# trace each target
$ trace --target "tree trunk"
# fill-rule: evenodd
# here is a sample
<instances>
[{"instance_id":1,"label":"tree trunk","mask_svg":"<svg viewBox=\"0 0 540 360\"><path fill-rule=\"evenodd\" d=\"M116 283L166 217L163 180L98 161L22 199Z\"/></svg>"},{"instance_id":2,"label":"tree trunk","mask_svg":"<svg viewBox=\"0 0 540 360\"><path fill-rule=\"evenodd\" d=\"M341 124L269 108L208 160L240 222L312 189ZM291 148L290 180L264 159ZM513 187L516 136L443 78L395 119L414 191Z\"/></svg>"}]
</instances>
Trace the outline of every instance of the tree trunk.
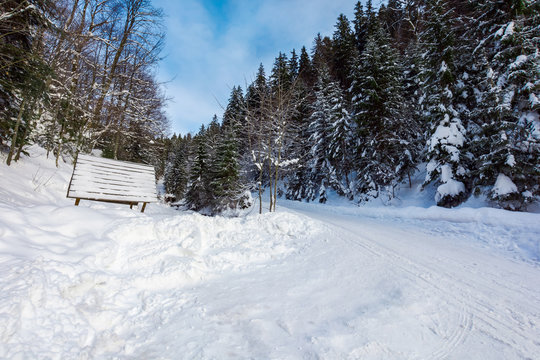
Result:
<instances>
[{"instance_id":1,"label":"tree trunk","mask_svg":"<svg viewBox=\"0 0 540 360\"><path fill-rule=\"evenodd\" d=\"M272 184L272 164L271 151L271 147L270 145L271 141L269 141L268 147L268 151L267 155L269 166L269 190L270 198L269 211L272 212L273 207L273 203Z\"/></svg>"},{"instance_id":2,"label":"tree trunk","mask_svg":"<svg viewBox=\"0 0 540 360\"><path fill-rule=\"evenodd\" d=\"M274 193L273 209L274 213L276 211L277 197L277 185L279 177L279 168L281 160L281 153L283 144L282 142L283 136L282 134L278 147L278 154L277 161L274 167L275 168Z\"/></svg>"},{"instance_id":3,"label":"tree trunk","mask_svg":"<svg viewBox=\"0 0 540 360\"><path fill-rule=\"evenodd\" d=\"M10 166L14 152L18 135L18 131L21 123L25 105L25 99L22 100L17 118L17 121L15 126L9 151L6 163L9 167Z\"/></svg>"},{"instance_id":4,"label":"tree trunk","mask_svg":"<svg viewBox=\"0 0 540 360\"><path fill-rule=\"evenodd\" d=\"M17 152L14 158L14 161L17 162L20 158L21 153L23 149L25 141L24 141L28 135L29 128L31 127L31 123L29 123L25 128L23 133L22 140L19 145L18 148Z\"/></svg>"},{"instance_id":5,"label":"tree trunk","mask_svg":"<svg viewBox=\"0 0 540 360\"><path fill-rule=\"evenodd\" d=\"M113 159L118 160L118 153L120 138L120 132L121 131L117 130L115 136L115 142L113 155Z\"/></svg>"},{"instance_id":6,"label":"tree trunk","mask_svg":"<svg viewBox=\"0 0 540 360\"><path fill-rule=\"evenodd\" d=\"M259 214L262 214L262 189L263 169L263 164L261 152L262 146L262 128L259 132L258 141L258 145L259 149L258 154L258 159L257 159L260 166L259 167L259 179L258 183L259 199Z\"/></svg>"},{"instance_id":7,"label":"tree trunk","mask_svg":"<svg viewBox=\"0 0 540 360\"><path fill-rule=\"evenodd\" d=\"M59 158L62 151L63 145L63 141L64 127L65 129L64 123L66 122L62 122L61 128L59 136L59 143L56 155L55 163L57 168L59 165Z\"/></svg>"},{"instance_id":8,"label":"tree trunk","mask_svg":"<svg viewBox=\"0 0 540 360\"><path fill-rule=\"evenodd\" d=\"M262 184L259 180L259 214L262 214ZM260 179L262 179L262 170L261 173Z\"/></svg>"}]
</instances>

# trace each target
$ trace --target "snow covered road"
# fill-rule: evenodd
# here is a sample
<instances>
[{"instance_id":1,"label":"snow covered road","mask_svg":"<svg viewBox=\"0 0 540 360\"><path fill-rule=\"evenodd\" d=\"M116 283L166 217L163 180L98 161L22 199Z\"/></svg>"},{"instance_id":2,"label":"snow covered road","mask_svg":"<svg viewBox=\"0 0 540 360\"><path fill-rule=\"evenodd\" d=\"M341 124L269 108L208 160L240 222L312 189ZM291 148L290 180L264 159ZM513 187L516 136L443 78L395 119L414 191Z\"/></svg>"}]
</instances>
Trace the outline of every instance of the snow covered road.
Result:
<instances>
[{"instance_id":1,"label":"snow covered road","mask_svg":"<svg viewBox=\"0 0 540 360\"><path fill-rule=\"evenodd\" d=\"M335 227L339 237L361 252L368 252L385 263L387 271L410 281L414 291L426 300L421 318L428 320L416 331L416 339L409 343L419 347L414 352L402 354L409 358L487 358L491 359L528 358L534 359L540 357L540 270L538 263L519 260L485 246L475 238L482 237L504 237L503 228L516 237L539 236L539 230L518 228L511 229L508 225L486 226L481 223L452 223L442 220L421 220L404 222L399 218L372 219L359 216L343 216L320 213L307 213ZM423 333L431 330L437 338L431 339ZM433 352L425 352L429 347L433 347Z\"/></svg>"},{"instance_id":2,"label":"snow covered road","mask_svg":"<svg viewBox=\"0 0 540 360\"><path fill-rule=\"evenodd\" d=\"M186 358L220 359L224 358L291 359L532 359L540 357L540 269L537 263L516 258L473 240L479 236L500 236L501 229L495 226L490 232L480 223L458 224L441 220L404 221L398 217L374 219L369 217L331 214L308 206L288 204L307 217L298 219L294 213L283 213L299 225L309 223L308 217L317 220L311 226L320 228L314 236L302 237L293 236L289 239L296 250L284 257L264 262L184 289L176 295L166 318L149 338L134 350L135 357L168 358L172 354L184 354ZM515 229L514 236L530 236L524 229Z\"/></svg>"},{"instance_id":3,"label":"snow covered road","mask_svg":"<svg viewBox=\"0 0 540 360\"><path fill-rule=\"evenodd\" d=\"M229 274L227 278L207 283L189 290L183 296L190 304L154 336L157 354L162 345L169 344L173 353L189 354L188 358L347 359L532 359L540 357L540 269L536 263L518 260L472 241L477 234L463 229L452 233L456 224L439 221L420 221L404 222L400 219L377 219L315 211L306 206L292 205L305 215L325 223L324 229L318 237L310 239L304 250L281 260L241 274ZM180 337L177 325L188 323L194 324L189 342L178 343L173 340ZM497 227L487 236L497 236Z\"/></svg>"}]
</instances>

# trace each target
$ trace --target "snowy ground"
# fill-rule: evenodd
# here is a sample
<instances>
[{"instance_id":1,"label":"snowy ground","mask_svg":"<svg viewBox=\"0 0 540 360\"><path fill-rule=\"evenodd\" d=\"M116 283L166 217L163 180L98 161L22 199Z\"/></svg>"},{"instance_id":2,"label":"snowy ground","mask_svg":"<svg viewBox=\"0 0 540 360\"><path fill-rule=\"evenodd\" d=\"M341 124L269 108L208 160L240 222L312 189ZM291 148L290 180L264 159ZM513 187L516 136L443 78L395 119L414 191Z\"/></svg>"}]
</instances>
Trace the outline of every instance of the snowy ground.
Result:
<instances>
[{"instance_id":1,"label":"snowy ground","mask_svg":"<svg viewBox=\"0 0 540 360\"><path fill-rule=\"evenodd\" d=\"M10 167L0 166L0 359L23 359L540 359L540 214L525 214L485 208L446 209L417 207L356 207L348 205L318 205L281 201L277 213L258 215L251 213L232 219L206 217L151 204L143 214L122 206L82 201L78 208L65 195L71 167L65 163L58 169L35 147L31 157Z\"/></svg>"}]
</instances>

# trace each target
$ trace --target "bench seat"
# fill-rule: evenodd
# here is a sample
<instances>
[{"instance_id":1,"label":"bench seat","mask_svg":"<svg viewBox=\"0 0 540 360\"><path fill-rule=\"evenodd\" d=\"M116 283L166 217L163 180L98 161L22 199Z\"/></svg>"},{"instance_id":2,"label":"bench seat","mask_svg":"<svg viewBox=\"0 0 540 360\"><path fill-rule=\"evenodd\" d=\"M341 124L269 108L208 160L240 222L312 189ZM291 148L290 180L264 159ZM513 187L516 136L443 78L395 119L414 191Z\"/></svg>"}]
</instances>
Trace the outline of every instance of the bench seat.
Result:
<instances>
[{"instance_id":1,"label":"bench seat","mask_svg":"<svg viewBox=\"0 0 540 360\"><path fill-rule=\"evenodd\" d=\"M155 171L153 167L148 165L102 158L88 155L79 154L73 172L66 197L76 199L75 205L78 205L81 199L88 200L117 203L130 205L130 207L139 203L143 203L142 211L143 213L147 203L157 202L157 196L155 182Z\"/></svg>"}]
</instances>

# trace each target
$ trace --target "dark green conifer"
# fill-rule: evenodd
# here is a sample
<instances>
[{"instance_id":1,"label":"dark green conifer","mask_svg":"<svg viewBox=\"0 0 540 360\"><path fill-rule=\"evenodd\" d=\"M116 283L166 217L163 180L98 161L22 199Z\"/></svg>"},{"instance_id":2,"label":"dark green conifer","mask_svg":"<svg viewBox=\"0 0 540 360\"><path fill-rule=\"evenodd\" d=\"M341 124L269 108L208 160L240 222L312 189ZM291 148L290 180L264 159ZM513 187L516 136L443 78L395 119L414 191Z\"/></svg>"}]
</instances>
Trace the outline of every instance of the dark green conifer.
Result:
<instances>
[{"instance_id":1,"label":"dark green conifer","mask_svg":"<svg viewBox=\"0 0 540 360\"><path fill-rule=\"evenodd\" d=\"M210 212L213 199L212 192L210 186L211 179L208 153L207 148L208 147L205 126L201 126L199 133L194 137L195 152L193 158L189 179L189 186L185 196L187 209Z\"/></svg>"},{"instance_id":2,"label":"dark green conifer","mask_svg":"<svg viewBox=\"0 0 540 360\"><path fill-rule=\"evenodd\" d=\"M348 89L350 85L350 79L349 75L351 70L352 62L356 54L354 35L351 29L349 21L345 15L340 14L336 23L332 41L333 51L333 67L335 76L343 89Z\"/></svg>"},{"instance_id":3,"label":"dark green conifer","mask_svg":"<svg viewBox=\"0 0 540 360\"><path fill-rule=\"evenodd\" d=\"M393 190L401 180L415 168L416 148L415 140L417 129L416 122L409 117L403 104L402 69L397 51L390 43L389 35L382 27L377 25L369 37L364 51L360 59L360 64L355 73L354 88L359 90L353 99L354 118L357 126L358 145L356 163L358 192L364 196L379 196L383 193L391 199L394 194Z\"/></svg>"},{"instance_id":4,"label":"dark green conifer","mask_svg":"<svg viewBox=\"0 0 540 360\"><path fill-rule=\"evenodd\" d=\"M247 188L242 184L241 180L239 162L239 157L237 149L237 140L233 132L229 129L222 137L213 161L211 170L212 178L209 184L211 189L212 197L212 213L222 213L228 210L234 210L245 209L251 205L251 196Z\"/></svg>"},{"instance_id":5,"label":"dark green conifer","mask_svg":"<svg viewBox=\"0 0 540 360\"><path fill-rule=\"evenodd\" d=\"M166 169L164 177L164 184L166 192L173 195L177 201L183 199L184 197L188 181L187 160L188 151L186 141L180 139L175 142L173 152L168 166Z\"/></svg>"}]
</instances>

